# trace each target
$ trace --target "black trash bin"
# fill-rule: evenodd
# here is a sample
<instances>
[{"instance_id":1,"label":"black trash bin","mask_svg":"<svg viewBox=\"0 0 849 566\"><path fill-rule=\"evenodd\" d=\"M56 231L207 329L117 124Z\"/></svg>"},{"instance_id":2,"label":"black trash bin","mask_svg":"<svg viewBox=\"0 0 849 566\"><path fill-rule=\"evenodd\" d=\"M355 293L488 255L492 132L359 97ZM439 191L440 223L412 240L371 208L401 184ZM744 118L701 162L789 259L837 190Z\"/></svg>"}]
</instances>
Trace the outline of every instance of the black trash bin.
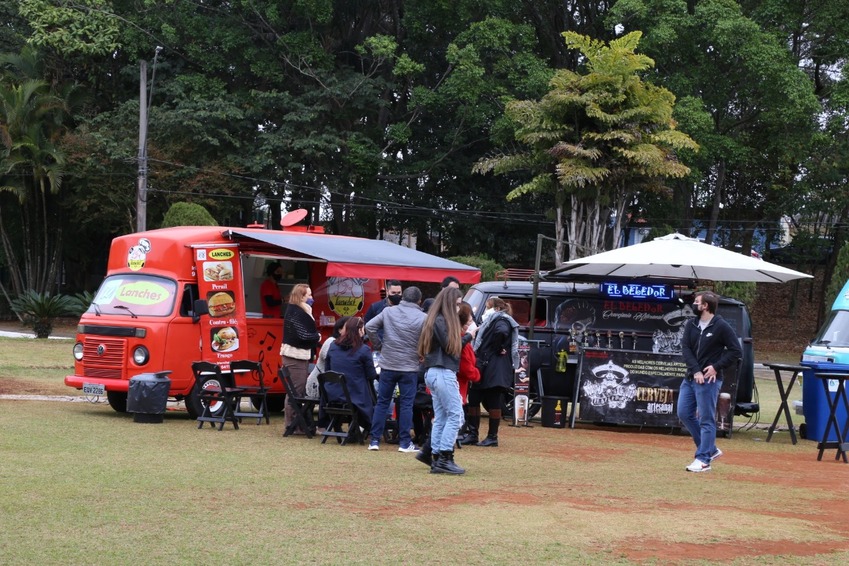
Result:
<instances>
[{"instance_id":1,"label":"black trash bin","mask_svg":"<svg viewBox=\"0 0 849 566\"><path fill-rule=\"evenodd\" d=\"M130 379L127 400L127 412L134 413L134 422L141 423L163 423L168 400L171 380L167 377L172 371L160 371L162 372L138 374Z\"/></svg>"}]
</instances>

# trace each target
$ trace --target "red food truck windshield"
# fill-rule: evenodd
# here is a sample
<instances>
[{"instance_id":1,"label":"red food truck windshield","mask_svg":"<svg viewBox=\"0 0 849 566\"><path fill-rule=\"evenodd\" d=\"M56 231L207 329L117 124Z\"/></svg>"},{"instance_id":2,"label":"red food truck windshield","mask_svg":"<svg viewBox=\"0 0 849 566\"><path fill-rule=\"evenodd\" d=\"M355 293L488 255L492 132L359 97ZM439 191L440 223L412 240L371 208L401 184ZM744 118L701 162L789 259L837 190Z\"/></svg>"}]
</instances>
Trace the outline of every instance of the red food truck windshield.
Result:
<instances>
[{"instance_id":1,"label":"red food truck windshield","mask_svg":"<svg viewBox=\"0 0 849 566\"><path fill-rule=\"evenodd\" d=\"M92 304L87 312L95 315L148 316L167 316L172 314L177 293L177 286L175 281L162 277L138 274L121 274L107 277L99 288Z\"/></svg>"}]
</instances>

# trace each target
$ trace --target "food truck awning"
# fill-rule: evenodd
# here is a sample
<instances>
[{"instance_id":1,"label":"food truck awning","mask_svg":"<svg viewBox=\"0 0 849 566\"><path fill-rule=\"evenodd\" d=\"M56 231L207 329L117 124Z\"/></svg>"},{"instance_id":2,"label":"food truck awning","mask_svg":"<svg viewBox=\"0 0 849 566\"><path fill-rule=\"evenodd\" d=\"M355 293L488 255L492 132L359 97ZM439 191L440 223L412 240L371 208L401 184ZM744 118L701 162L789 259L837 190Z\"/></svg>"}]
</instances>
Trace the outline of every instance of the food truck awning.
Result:
<instances>
[{"instance_id":1,"label":"food truck awning","mask_svg":"<svg viewBox=\"0 0 849 566\"><path fill-rule=\"evenodd\" d=\"M455 276L461 283L472 284L480 281L480 270L476 268L382 240L299 232L289 232L249 229L233 229L225 233L226 237L259 241L279 249L280 252L293 254L306 259L327 261L326 276L376 279L385 278L422 282L441 282L446 276Z\"/></svg>"}]
</instances>

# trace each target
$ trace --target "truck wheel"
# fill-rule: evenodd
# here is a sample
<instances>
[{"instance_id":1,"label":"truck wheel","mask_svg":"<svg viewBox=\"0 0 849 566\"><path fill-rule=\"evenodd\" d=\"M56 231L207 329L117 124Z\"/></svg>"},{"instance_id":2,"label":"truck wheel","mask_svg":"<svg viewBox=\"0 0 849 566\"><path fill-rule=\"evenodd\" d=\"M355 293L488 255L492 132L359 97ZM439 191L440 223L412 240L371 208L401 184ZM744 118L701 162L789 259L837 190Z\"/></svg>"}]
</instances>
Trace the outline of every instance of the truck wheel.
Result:
<instances>
[{"instance_id":1,"label":"truck wheel","mask_svg":"<svg viewBox=\"0 0 849 566\"><path fill-rule=\"evenodd\" d=\"M127 413L127 401L128 393L126 392L107 391L107 399L109 404L114 411L121 413Z\"/></svg>"},{"instance_id":2,"label":"truck wheel","mask_svg":"<svg viewBox=\"0 0 849 566\"><path fill-rule=\"evenodd\" d=\"M190 393L186 398L185 403L190 418L195 419L204 413L205 404L199 397L198 391L197 387L193 387ZM204 390L212 388L220 389L222 385L214 374L208 376L204 376L200 384L200 389ZM217 401L210 409L211 416L216 416L223 410L223 403Z\"/></svg>"}]
</instances>

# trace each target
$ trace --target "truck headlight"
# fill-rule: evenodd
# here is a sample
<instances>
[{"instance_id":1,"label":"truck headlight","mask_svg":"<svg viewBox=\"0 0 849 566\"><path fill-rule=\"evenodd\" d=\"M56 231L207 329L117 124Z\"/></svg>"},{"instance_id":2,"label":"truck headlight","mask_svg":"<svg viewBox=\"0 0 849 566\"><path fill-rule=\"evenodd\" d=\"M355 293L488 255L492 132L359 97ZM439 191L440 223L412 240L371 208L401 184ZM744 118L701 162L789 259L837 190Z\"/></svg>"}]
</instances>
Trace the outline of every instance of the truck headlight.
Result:
<instances>
[{"instance_id":1,"label":"truck headlight","mask_svg":"<svg viewBox=\"0 0 849 566\"><path fill-rule=\"evenodd\" d=\"M83 355L84 347L82 343L78 342L73 346L73 353L75 360L80 361L83 359Z\"/></svg>"},{"instance_id":2,"label":"truck headlight","mask_svg":"<svg viewBox=\"0 0 849 566\"><path fill-rule=\"evenodd\" d=\"M149 359L149 352L147 348L143 346L137 346L133 351L133 359L134 363L141 366L147 363Z\"/></svg>"}]
</instances>

